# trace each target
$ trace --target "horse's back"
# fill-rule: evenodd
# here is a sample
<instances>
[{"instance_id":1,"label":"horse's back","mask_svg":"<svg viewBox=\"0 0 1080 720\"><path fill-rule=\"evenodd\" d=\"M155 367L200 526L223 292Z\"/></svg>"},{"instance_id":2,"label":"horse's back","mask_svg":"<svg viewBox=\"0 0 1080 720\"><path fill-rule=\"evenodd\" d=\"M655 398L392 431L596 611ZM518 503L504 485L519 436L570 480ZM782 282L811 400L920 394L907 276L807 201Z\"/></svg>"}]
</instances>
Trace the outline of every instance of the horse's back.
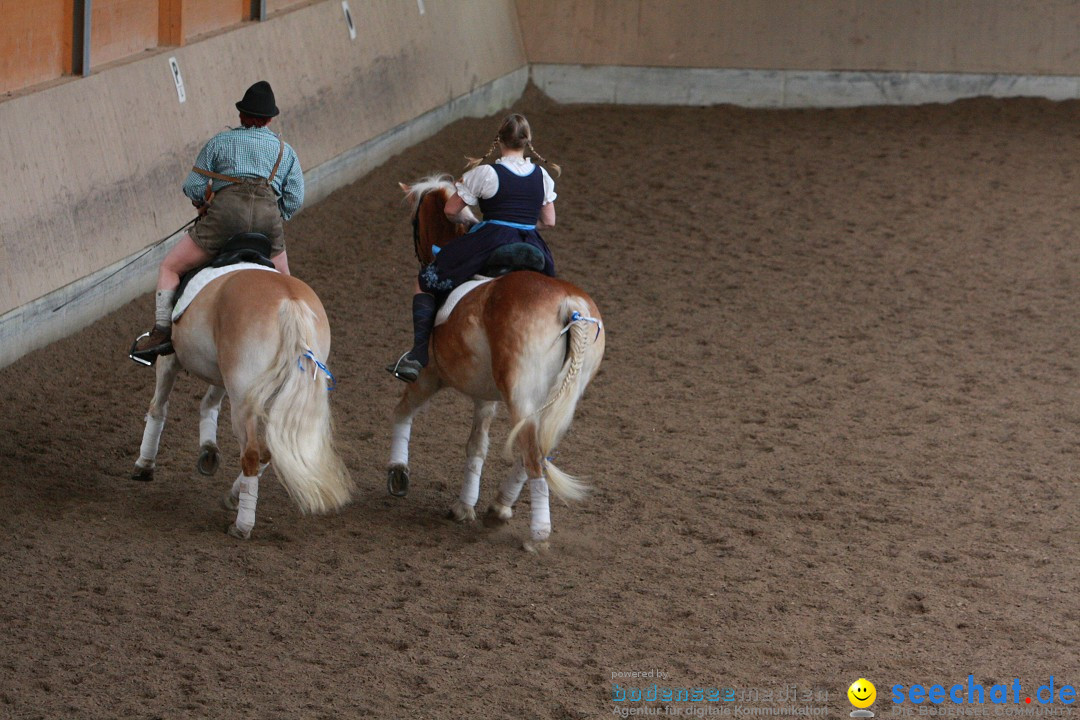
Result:
<instances>
[{"instance_id":1,"label":"horse's back","mask_svg":"<svg viewBox=\"0 0 1080 720\"><path fill-rule=\"evenodd\" d=\"M284 300L296 300L305 303L321 322L325 324L325 310L319 298L307 284L295 277L275 272L251 270L225 275L216 300L218 314L222 322L235 324L232 330L238 330L242 327L268 326L276 324L276 315Z\"/></svg>"}]
</instances>

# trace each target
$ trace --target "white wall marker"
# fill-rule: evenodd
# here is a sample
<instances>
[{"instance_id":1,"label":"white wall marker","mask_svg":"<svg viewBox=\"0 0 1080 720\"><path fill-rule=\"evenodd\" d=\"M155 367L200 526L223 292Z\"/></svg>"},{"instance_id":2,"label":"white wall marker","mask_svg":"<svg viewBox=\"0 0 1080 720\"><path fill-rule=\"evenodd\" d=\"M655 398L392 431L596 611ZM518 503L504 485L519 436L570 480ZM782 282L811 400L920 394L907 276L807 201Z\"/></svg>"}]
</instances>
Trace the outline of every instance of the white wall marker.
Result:
<instances>
[{"instance_id":1,"label":"white wall marker","mask_svg":"<svg viewBox=\"0 0 1080 720\"><path fill-rule=\"evenodd\" d=\"M186 95L183 81L179 67L178 60L174 57L170 57L168 60L175 84L179 103L184 103L186 100Z\"/></svg>"},{"instance_id":2,"label":"white wall marker","mask_svg":"<svg viewBox=\"0 0 1080 720\"><path fill-rule=\"evenodd\" d=\"M351 13L348 0L342 0L342 6L345 18L348 28L351 40L355 40L357 33L356 28Z\"/></svg>"}]
</instances>

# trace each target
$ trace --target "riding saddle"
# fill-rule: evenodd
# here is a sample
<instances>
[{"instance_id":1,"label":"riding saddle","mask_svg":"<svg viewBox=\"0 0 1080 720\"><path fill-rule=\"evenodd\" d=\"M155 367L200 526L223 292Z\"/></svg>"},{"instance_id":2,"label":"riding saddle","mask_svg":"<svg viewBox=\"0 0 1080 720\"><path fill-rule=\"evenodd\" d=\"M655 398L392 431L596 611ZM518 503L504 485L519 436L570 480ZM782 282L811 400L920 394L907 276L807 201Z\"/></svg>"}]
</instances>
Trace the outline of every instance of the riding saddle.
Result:
<instances>
[{"instance_id":1,"label":"riding saddle","mask_svg":"<svg viewBox=\"0 0 1080 720\"><path fill-rule=\"evenodd\" d=\"M224 244L220 252L209 262L185 273L181 279L174 298L178 301L183 297L183 292L193 278L201 271L207 268L218 268L240 263L251 263L273 268L274 264L269 256L272 249L272 244L268 237L260 233L246 232L234 235ZM167 354L159 351L137 352L135 348L143 336L139 336L132 345L129 356L136 363L149 366L153 365L159 354Z\"/></svg>"}]
</instances>

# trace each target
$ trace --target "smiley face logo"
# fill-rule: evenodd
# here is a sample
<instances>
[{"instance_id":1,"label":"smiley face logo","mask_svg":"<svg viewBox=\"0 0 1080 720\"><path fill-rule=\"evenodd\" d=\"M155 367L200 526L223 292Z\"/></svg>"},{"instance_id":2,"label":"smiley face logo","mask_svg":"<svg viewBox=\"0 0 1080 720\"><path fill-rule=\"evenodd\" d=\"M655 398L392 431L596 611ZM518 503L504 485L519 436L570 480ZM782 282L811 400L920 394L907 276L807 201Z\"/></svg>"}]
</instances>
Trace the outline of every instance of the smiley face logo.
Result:
<instances>
[{"instance_id":1,"label":"smiley face logo","mask_svg":"<svg viewBox=\"0 0 1080 720\"><path fill-rule=\"evenodd\" d=\"M872 705L876 699L876 689L874 685L864 678L860 678L849 686L847 693L849 700L854 707L864 709Z\"/></svg>"}]
</instances>

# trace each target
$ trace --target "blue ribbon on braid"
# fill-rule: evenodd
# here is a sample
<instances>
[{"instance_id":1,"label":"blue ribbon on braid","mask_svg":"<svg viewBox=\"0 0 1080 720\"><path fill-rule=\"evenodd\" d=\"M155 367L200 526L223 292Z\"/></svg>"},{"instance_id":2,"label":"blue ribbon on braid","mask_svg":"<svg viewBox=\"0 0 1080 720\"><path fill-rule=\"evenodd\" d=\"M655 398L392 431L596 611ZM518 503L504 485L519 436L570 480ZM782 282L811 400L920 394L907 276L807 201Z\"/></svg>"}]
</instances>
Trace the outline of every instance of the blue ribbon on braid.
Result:
<instances>
[{"instance_id":1,"label":"blue ribbon on braid","mask_svg":"<svg viewBox=\"0 0 1080 720\"><path fill-rule=\"evenodd\" d=\"M597 332L594 341L597 339L602 329L602 321L597 318L583 315L577 311L574 311L571 316L569 321L560 334L561 335L566 333L572 325L578 322L589 322L597 324Z\"/></svg>"},{"instance_id":2,"label":"blue ribbon on braid","mask_svg":"<svg viewBox=\"0 0 1080 720\"><path fill-rule=\"evenodd\" d=\"M304 358L310 359L315 365L317 369L313 375L313 381L317 376L319 369L328 376L330 383L327 389L329 392L334 390L336 386L336 379L325 364L321 363L314 355L310 349L298 358L298 367L302 372L304 369L302 362Z\"/></svg>"}]
</instances>

